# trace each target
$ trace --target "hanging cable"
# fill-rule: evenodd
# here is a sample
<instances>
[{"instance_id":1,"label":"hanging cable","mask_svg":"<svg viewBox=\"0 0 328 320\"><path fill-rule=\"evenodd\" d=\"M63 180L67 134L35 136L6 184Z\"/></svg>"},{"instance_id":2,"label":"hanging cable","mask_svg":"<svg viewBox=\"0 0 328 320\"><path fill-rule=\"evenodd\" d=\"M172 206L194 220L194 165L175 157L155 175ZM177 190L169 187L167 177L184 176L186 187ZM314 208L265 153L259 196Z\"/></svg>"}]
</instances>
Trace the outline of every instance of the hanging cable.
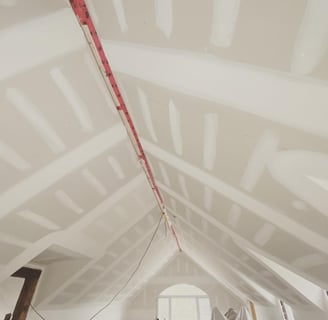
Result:
<instances>
[{"instance_id":1,"label":"hanging cable","mask_svg":"<svg viewBox=\"0 0 328 320\"><path fill-rule=\"evenodd\" d=\"M161 214L159 221L146 248L139 260L135 268L127 280L124 284L114 295L110 300L109 302L104 305L104 306L91 316L88 320L92 320L112 304L117 297L127 286L139 269L146 255L149 250L158 231L163 217L163 214ZM31 309L43 320L46 320L46 318L40 314L32 304L30 304Z\"/></svg>"},{"instance_id":2,"label":"hanging cable","mask_svg":"<svg viewBox=\"0 0 328 320\"><path fill-rule=\"evenodd\" d=\"M149 250L154 239L159 229L163 216L163 214L161 214L159 221L148 244L138 263L136 267L127 280L124 284L111 299L111 300L100 309L92 316L88 320L92 320L104 310L109 307L120 293L125 289L140 267L146 255Z\"/></svg>"},{"instance_id":3,"label":"hanging cable","mask_svg":"<svg viewBox=\"0 0 328 320\"><path fill-rule=\"evenodd\" d=\"M30 304L31 309L41 318L39 319L46 320L46 318L40 314L32 304Z\"/></svg>"}]
</instances>

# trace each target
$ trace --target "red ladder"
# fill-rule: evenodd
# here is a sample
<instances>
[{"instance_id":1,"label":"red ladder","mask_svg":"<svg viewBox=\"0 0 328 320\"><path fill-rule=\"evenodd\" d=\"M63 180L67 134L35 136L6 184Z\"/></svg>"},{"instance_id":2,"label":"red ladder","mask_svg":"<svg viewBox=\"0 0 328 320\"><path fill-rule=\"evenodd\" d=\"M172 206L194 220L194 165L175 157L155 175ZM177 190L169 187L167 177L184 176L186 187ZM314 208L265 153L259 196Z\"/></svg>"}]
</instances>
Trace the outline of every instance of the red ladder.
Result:
<instances>
[{"instance_id":1,"label":"red ladder","mask_svg":"<svg viewBox=\"0 0 328 320\"><path fill-rule=\"evenodd\" d=\"M162 196L156 183L150 166L130 115L120 91L104 51L86 4L84 0L70 0L71 6L78 20L100 71L113 100L117 110L126 129L129 137L140 161L147 178L161 211L164 216L169 227L175 239L179 251L182 251L177 234L174 227L169 218Z\"/></svg>"}]
</instances>

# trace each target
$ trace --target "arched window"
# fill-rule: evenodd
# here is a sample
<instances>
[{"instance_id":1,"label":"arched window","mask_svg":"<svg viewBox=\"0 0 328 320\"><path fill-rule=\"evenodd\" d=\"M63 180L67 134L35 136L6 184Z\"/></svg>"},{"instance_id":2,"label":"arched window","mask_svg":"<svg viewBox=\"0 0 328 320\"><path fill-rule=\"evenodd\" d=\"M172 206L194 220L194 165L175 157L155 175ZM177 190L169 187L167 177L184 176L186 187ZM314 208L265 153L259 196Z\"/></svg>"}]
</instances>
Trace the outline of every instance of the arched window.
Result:
<instances>
[{"instance_id":1,"label":"arched window","mask_svg":"<svg viewBox=\"0 0 328 320\"><path fill-rule=\"evenodd\" d=\"M197 287L191 285L183 284L172 286L162 291L158 297L157 312L157 316L159 320L210 320L211 316L211 308L209 298L207 294L202 290Z\"/></svg>"}]
</instances>

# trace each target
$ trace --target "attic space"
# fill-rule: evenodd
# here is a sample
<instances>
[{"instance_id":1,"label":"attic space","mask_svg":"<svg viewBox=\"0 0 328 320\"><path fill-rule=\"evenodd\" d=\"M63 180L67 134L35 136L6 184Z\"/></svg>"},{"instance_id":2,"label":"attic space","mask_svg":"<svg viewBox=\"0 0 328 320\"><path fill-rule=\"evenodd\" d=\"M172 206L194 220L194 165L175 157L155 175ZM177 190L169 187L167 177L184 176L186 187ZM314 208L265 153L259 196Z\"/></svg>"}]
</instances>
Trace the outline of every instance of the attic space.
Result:
<instances>
[{"instance_id":1,"label":"attic space","mask_svg":"<svg viewBox=\"0 0 328 320\"><path fill-rule=\"evenodd\" d=\"M328 0L322 0L15 0L0 0L0 320L328 320Z\"/></svg>"}]
</instances>

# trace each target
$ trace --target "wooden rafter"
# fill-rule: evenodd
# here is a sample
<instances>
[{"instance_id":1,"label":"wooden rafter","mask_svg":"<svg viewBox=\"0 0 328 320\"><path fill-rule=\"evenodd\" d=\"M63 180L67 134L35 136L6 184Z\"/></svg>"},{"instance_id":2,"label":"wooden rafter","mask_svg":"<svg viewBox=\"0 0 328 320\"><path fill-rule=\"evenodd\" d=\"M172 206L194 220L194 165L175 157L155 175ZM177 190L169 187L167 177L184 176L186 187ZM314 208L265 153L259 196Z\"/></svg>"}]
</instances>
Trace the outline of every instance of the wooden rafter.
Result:
<instances>
[{"instance_id":1,"label":"wooden rafter","mask_svg":"<svg viewBox=\"0 0 328 320\"><path fill-rule=\"evenodd\" d=\"M24 278L25 280L18 299L14 310L12 320L25 320L27 316L28 311L32 301L33 296L35 292L38 281L41 274L41 270L24 267L15 272L12 276L19 278Z\"/></svg>"}]
</instances>

